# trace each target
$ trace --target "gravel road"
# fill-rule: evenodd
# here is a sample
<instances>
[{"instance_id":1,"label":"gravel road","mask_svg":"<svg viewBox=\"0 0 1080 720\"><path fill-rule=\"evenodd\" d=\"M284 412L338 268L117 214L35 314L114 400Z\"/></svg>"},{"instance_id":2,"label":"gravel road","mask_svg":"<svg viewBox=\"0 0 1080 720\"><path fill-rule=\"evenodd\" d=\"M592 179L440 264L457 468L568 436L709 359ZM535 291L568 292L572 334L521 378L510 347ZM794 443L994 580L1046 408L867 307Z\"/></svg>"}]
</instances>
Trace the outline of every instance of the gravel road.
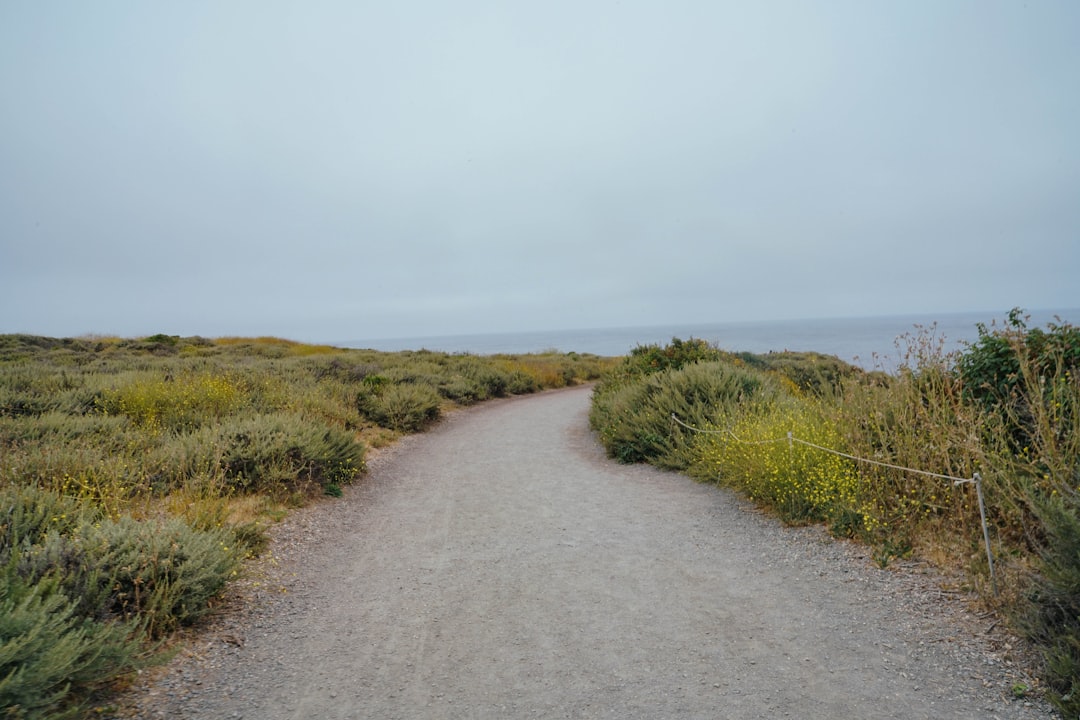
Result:
<instances>
[{"instance_id":1,"label":"gravel road","mask_svg":"<svg viewBox=\"0 0 1080 720\"><path fill-rule=\"evenodd\" d=\"M125 703L123 717L211 719L462 718L1055 718L1039 699L1013 697L1015 683L1031 684L1012 640L991 619L973 614L924 566L880 570L854 544L833 541L818 528L787 529L726 491L645 466L622 466L607 459L587 428L589 387L488 403L453 415L427 434L411 437L372 461L368 475L341 500L320 503L297 513L277 528L272 550L240 589L243 594L164 671L144 680Z\"/></svg>"}]
</instances>

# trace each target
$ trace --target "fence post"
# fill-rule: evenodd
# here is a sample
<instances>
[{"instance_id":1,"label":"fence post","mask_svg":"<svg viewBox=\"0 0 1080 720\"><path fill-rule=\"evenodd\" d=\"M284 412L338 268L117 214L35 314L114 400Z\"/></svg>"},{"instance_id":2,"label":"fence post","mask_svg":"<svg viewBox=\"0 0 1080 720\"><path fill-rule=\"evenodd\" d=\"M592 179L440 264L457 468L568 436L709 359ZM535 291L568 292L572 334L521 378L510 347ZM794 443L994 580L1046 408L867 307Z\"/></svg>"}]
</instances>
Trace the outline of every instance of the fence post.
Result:
<instances>
[{"instance_id":1,"label":"fence post","mask_svg":"<svg viewBox=\"0 0 1080 720\"><path fill-rule=\"evenodd\" d=\"M981 474L975 471L973 478L976 489L983 534L993 592L996 596L998 592L996 582L995 571L986 516L985 506L981 483Z\"/></svg>"}]
</instances>

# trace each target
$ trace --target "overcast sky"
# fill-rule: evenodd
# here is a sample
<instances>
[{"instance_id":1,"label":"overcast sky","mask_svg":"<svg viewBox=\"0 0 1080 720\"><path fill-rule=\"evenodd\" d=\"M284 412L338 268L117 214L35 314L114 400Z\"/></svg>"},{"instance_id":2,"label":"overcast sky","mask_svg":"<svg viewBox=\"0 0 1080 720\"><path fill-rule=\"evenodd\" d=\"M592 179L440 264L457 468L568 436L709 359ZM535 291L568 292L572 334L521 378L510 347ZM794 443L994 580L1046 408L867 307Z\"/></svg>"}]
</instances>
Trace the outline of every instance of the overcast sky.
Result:
<instances>
[{"instance_id":1,"label":"overcast sky","mask_svg":"<svg viewBox=\"0 0 1080 720\"><path fill-rule=\"evenodd\" d=\"M0 331L67 336L86 334L274 335L313 341L526 330L823 317L1080 307L1080 2L1031 0L777 1L436 1L180 2L6 0L0 4Z\"/></svg>"}]
</instances>

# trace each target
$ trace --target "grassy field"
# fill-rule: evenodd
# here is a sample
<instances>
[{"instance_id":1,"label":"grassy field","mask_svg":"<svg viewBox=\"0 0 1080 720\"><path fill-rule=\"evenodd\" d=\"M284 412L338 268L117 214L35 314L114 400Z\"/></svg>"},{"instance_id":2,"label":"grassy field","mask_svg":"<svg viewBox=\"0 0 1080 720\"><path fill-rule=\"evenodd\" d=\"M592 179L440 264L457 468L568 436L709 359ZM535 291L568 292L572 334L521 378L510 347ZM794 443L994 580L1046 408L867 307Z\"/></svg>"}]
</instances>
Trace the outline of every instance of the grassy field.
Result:
<instances>
[{"instance_id":1,"label":"grassy field","mask_svg":"<svg viewBox=\"0 0 1080 720\"><path fill-rule=\"evenodd\" d=\"M389 353L309 345L272 338L203 339L159 335L140 339L100 338L61 339L7 334L0 337L0 716L20 718L78 717L108 701L109 692L132 671L165 658L170 633L207 613L211 601L265 544L267 527L292 509L322 495L335 496L364 473L365 449L384 446L404 434L422 431L449 409L500 397L597 380L616 360L569 353L492 356L451 355L426 351Z\"/></svg>"},{"instance_id":2,"label":"grassy field","mask_svg":"<svg viewBox=\"0 0 1080 720\"><path fill-rule=\"evenodd\" d=\"M1049 694L1069 718L1080 714L1080 329L1064 323L1029 329L1021 312L1015 310L1001 326L981 329L980 339L962 351L946 354L932 328L906 339L906 359L896 374L868 373L821 355L784 353L759 356L726 353L695 340L637 348L598 384L589 419L611 456L626 462L651 462L736 489L791 523L825 522L836 535L869 543L879 564L914 554L936 563L1004 616L1041 651ZM977 472L985 498L997 581L992 583L974 483L948 479L973 480ZM672 421L673 414L687 425L707 432L696 432ZM889 465L947 476L926 476Z\"/></svg>"}]
</instances>

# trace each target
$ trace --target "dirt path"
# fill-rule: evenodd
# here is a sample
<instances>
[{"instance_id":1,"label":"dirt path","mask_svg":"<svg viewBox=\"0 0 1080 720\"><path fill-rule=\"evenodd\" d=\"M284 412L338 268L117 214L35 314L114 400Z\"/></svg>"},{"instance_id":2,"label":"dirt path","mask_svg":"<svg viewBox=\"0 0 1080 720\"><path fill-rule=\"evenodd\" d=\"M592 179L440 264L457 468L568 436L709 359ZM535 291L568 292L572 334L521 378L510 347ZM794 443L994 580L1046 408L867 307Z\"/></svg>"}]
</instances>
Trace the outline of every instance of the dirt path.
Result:
<instances>
[{"instance_id":1,"label":"dirt path","mask_svg":"<svg viewBox=\"0 0 1080 720\"><path fill-rule=\"evenodd\" d=\"M275 574L253 591L259 600L174 664L169 673L139 695L137 712L143 717L284 719L289 718L1052 718L1042 703L1011 698L1011 686L1020 679L1000 638L993 642L922 573L880 571L850 545L831 541L816 529L786 530L725 492L653 468L620 466L606 459L587 429L588 388L497 402L461 413L373 464L372 472L342 500L304 512L284 530L274 552L283 558Z\"/></svg>"}]
</instances>

